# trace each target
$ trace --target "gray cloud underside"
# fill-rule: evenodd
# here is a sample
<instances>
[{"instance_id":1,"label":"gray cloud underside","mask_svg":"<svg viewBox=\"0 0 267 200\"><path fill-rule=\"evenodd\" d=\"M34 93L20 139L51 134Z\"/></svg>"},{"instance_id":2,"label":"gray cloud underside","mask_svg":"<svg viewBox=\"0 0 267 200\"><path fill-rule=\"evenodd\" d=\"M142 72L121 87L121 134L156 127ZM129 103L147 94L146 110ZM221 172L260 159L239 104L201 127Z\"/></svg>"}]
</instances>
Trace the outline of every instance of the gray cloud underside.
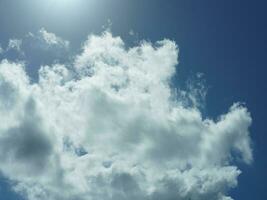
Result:
<instances>
[{"instance_id":1,"label":"gray cloud underside","mask_svg":"<svg viewBox=\"0 0 267 200\"><path fill-rule=\"evenodd\" d=\"M229 111L219 117L217 121L203 118L197 106L185 106L184 99L175 94L170 86L170 79L175 75L175 68L178 63L178 49L174 42L166 39L155 44L144 42L137 46L127 49L121 38L112 36L108 31L100 35L90 35L83 46L81 54L77 55L71 67L63 65L42 66L39 71L39 82L30 83L23 64L3 60L0 64L0 171L13 182L13 189L30 200L134 200L138 199L151 200L231 200L227 195L229 190L237 186L237 178L241 172L234 163L239 159L248 164L253 161L249 130L252 120L246 108L238 103L233 104ZM57 37L42 29L40 33L45 35L45 41L55 45Z\"/></svg>"}]
</instances>

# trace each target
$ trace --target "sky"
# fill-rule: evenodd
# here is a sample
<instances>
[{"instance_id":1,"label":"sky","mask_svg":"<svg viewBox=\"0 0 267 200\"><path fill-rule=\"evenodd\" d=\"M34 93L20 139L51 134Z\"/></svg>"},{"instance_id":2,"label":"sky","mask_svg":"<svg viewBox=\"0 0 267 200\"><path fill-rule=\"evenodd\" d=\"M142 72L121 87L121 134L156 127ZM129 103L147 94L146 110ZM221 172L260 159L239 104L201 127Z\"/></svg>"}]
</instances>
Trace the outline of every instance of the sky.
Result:
<instances>
[{"instance_id":1,"label":"sky","mask_svg":"<svg viewBox=\"0 0 267 200\"><path fill-rule=\"evenodd\" d=\"M265 120L266 111L266 34L266 2L259 0L254 1L242 0L231 1L207 0L201 1L183 0L56 0L0 0L0 176L0 199L9 200L40 200L47 199L86 200L90 199L115 200L147 199L152 200L208 200L234 200L266 199L267 172Z\"/></svg>"}]
</instances>

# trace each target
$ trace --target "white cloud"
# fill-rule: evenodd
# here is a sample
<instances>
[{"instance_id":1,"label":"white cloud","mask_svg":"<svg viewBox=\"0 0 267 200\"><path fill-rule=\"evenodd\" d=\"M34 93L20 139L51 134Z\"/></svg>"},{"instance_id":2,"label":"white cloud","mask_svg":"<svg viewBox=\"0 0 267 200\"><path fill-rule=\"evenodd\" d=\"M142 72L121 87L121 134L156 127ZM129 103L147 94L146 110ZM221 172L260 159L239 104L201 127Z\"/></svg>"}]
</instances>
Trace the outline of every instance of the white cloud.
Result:
<instances>
[{"instance_id":1,"label":"white cloud","mask_svg":"<svg viewBox=\"0 0 267 200\"><path fill-rule=\"evenodd\" d=\"M67 48L69 47L69 42L57 36L53 33L51 33L47 31L43 28L41 29L40 29L39 33L42 39L49 45L59 45L63 46Z\"/></svg>"},{"instance_id":2,"label":"white cloud","mask_svg":"<svg viewBox=\"0 0 267 200\"><path fill-rule=\"evenodd\" d=\"M10 39L8 45L7 50L9 50L13 49L19 52L20 52L22 43L22 40L18 39Z\"/></svg>"},{"instance_id":3,"label":"white cloud","mask_svg":"<svg viewBox=\"0 0 267 200\"><path fill-rule=\"evenodd\" d=\"M65 40L53 33L49 32L44 28L42 28L36 33L29 32L24 39L26 44L27 42L28 44L27 48L29 45L33 47L37 47L45 49L51 48L52 51L52 48L59 50L57 49L62 48L68 49L70 44L70 42L66 40Z\"/></svg>"},{"instance_id":4,"label":"white cloud","mask_svg":"<svg viewBox=\"0 0 267 200\"><path fill-rule=\"evenodd\" d=\"M1 55L4 51L4 50L1 45L0 43L0 53Z\"/></svg>"},{"instance_id":5,"label":"white cloud","mask_svg":"<svg viewBox=\"0 0 267 200\"><path fill-rule=\"evenodd\" d=\"M129 32L129 34L130 36L134 36L135 34L135 32L131 29Z\"/></svg>"},{"instance_id":6,"label":"white cloud","mask_svg":"<svg viewBox=\"0 0 267 200\"><path fill-rule=\"evenodd\" d=\"M226 114L222 115L218 120L204 119L197 106L184 106L184 98L176 97L170 85L170 79L175 73L178 57L178 50L174 41L164 40L154 44L143 42L138 46L127 49L121 38L112 36L108 31L99 36L92 34L84 44L82 53L76 57L72 69L63 65L43 66L39 71L39 82L31 85L22 64L3 61L0 65L0 145L1 172L11 180L15 182L14 189L31 200L57 199L76 200L129 200L133 199L164 200L178 199L185 200L229 200L228 190L237 186L237 178L241 171L233 164L237 159L249 164L253 159L250 145L249 128L252 120L247 110L243 105L235 103ZM48 41L54 41L54 37L46 36Z\"/></svg>"}]
</instances>

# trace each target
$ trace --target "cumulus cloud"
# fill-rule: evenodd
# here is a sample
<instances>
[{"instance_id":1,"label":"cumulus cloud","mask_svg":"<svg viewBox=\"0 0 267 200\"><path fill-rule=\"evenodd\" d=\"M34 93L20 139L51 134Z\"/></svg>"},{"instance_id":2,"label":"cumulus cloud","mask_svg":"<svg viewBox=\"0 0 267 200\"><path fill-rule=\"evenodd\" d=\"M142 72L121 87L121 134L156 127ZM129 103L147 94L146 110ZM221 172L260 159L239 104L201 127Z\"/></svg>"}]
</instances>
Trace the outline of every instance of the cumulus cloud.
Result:
<instances>
[{"instance_id":1,"label":"cumulus cloud","mask_svg":"<svg viewBox=\"0 0 267 200\"><path fill-rule=\"evenodd\" d=\"M244 106L235 102L227 113L220 115L217 120L205 119L195 103L189 106L185 103L187 97L195 97L196 90L182 91L182 95L176 93L170 85L171 79L175 74L178 57L178 50L175 42L166 39L153 44L144 41L137 46L128 48L120 37L114 37L109 31L99 35L90 35L82 47L82 51L68 67L62 64L42 66L39 71L39 81L31 84L23 64L3 60L0 65L0 146L1 172L14 183L13 189L30 200L62 200L133 200L137 199L156 200L229 200L228 191L237 186L237 178L241 172L235 164L238 159L248 164L253 160L249 130L252 120L250 114ZM58 38L43 31L45 41L54 45Z\"/></svg>"}]
</instances>

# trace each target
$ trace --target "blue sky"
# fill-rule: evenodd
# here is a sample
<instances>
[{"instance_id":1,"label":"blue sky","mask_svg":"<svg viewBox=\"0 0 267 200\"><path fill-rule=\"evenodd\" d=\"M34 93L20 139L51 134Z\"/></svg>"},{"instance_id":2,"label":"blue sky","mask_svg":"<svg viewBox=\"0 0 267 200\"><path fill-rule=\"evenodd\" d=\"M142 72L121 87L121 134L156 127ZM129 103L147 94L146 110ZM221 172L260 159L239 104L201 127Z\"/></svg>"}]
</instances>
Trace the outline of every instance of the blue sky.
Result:
<instances>
[{"instance_id":1,"label":"blue sky","mask_svg":"<svg viewBox=\"0 0 267 200\"><path fill-rule=\"evenodd\" d=\"M0 0L0 43L3 48L7 47L10 39L27 39L26 35L30 32L36 34L42 28L70 42L69 49L57 56L54 51L46 51L34 52L33 47L29 45L24 47L27 56L18 55L17 51L0 55L0 59L8 58L12 60L25 59L28 66L26 70L35 80L40 65L45 64L51 65L56 58L59 62L65 63L72 59L73 55L81 52L80 47L87 38L88 34L100 34L109 23L114 36L120 36L128 46L137 45L139 41L144 40L154 42L167 38L175 41L179 48L179 64L177 68L177 77L173 79L173 84L183 85L187 79L200 72L204 74L205 85L208 89L205 106L202 111L206 117L217 118L221 113L226 113L234 102L243 102L252 116L252 125L249 129L251 134L254 161L250 165L246 165L241 162L237 162L237 166L242 170L237 187L230 191L230 196L237 200L255 199L260 200L265 200L267 197L266 193L267 163L266 155L267 149L265 142L267 138L265 131L266 110L265 105L267 100L265 95L266 87L266 37L267 33L266 24L266 3L260 0L254 1L240 0L232 1L228 0L224 1L205 0L201 1L186 0L182 1L172 0L167 1L159 0L134 0L130 1L120 0L107 1L103 0L93 0L85 1L79 0L75 3L68 3L72 0L60 0L56 5L50 2L27 0L23 1L15 0ZM0 195L6 200L23 199L9 190L6 177L0 180ZM133 35L128 33L133 31Z\"/></svg>"}]
</instances>

